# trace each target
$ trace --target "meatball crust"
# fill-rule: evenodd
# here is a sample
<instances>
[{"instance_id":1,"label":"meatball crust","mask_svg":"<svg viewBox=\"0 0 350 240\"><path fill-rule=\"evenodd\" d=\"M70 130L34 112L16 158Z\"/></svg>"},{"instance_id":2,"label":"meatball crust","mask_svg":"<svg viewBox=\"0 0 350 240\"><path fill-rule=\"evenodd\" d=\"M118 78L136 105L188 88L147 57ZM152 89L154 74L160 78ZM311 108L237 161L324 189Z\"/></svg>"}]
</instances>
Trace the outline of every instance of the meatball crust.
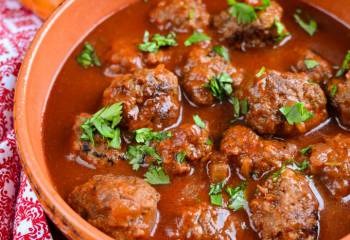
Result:
<instances>
[{"instance_id":1,"label":"meatball crust","mask_svg":"<svg viewBox=\"0 0 350 240\"><path fill-rule=\"evenodd\" d=\"M178 80L176 76L165 68L164 65L159 65L153 69L145 69L139 70L132 74L127 74L116 77L108 88L104 91L103 98L103 105L109 105L118 102L123 102L123 125L131 131L141 128L150 128L156 130L160 130L173 124L178 120L180 106L179 99L179 91Z\"/></svg>"},{"instance_id":2,"label":"meatball crust","mask_svg":"<svg viewBox=\"0 0 350 240\"><path fill-rule=\"evenodd\" d=\"M350 137L342 134L339 134L335 136L330 138L325 138L324 142L316 144L312 146L312 151L310 159L311 167L311 171L313 175L319 176L320 180L326 187L333 196L338 197L343 197L350 194L350 157L349 153L350 145Z\"/></svg>"},{"instance_id":3,"label":"meatball crust","mask_svg":"<svg viewBox=\"0 0 350 240\"><path fill-rule=\"evenodd\" d=\"M193 30L202 29L206 27L209 23L210 16L207 12L205 4L200 0L161 0L157 5L150 13L150 21L156 25L160 30L172 30L178 32L188 32Z\"/></svg>"},{"instance_id":4,"label":"meatball crust","mask_svg":"<svg viewBox=\"0 0 350 240\"><path fill-rule=\"evenodd\" d=\"M260 186L258 185L257 191L253 199L250 204L252 214L251 218L261 239L266 240L278 239L293 240L306 239L308 240L317 239L318 229L318 202L309 186L308 182L304 176L289 169L285 169L277 179L270 177Z\"/></svg>"},{"instance_id":5,"label":"meatball crust","mask_svg":"<svg viewBox=\"0 0 350 240\"><path fill-rule=\"evenodd\" d=\"M253 175L259 177L270 171L281 167L283 162L294 158L297 156L298 152L297 146L293 144L284 141L264 139L260 137L248 128L240 125L236 125L226 130L223 136L220 147L221 151L236 163L240 169L241 174L246 177Z\"/></svg>"},{"instance_id":6,"label":"meatball crust","mask_svg":"<svg viewBox=\"0 0 350 240\"><path fill-rule=\"evenodd\" d=\"M68 201L71 207L90 223L104 232L116 239L120 239L124 240L131 239L146 239L150 237L152 229L156 226L157 204L160 198L159 193L152 187L142 179L136 177L116 176L109 174L107 175L96 175L86 183L75 188L69 196Z\"/></svg>"},{"instance_id":7,"label":"meatball crust","mask_svg":"<svg viewBox=\"0 0 350 240\"><path fill-rule=\"evenodd\" d=\"M212 145L208 143L209 136L209 132L208 125L204 130L196 125L188 124L184 124L171 130L172 136L169 138L155 144L155 148L158 153L163 159L163 164L165 171L169 174L177 175L189 173L191 171L191 167L190 163L194 164L207 161L210 154L212 150ZM181 161L179 161L177 155L179 154L184 154L185 158Z\"/></svg>"},{"instance_id":8,"label":"meatball crust","mask_svg":"<svg viewBox=\"0 0 350 240\"><path fill-rule=\"evenodd\" d=\"M224 10L213 18L213 24L219 34L225 39L232 43L234 47L244 50L247 48L264 47L268 45L276 43L276 39L279 37L275 26L275 22L277 21L281 22L283 14L283 10L281 6L275 1L271 1L270 6L265 10L257 12L257 19L251 23L247 24L240 24L235 17L231 15L228 9ZM250 4L251 0L247 3Z\"/></svg>"},{"instance_id":9,"label":"meatball crust","mask_svg":"<svg viewBox=\"0 0 350 240\"><path fill-rule=\"evenodd\" d=\"M292 69L298 72L302 72L306 73L309 77L309 79L317 83L322 84L326 83L332 76L332 67L329 62L328 62L320 56L313 52L313 51L306 49L298 50L298 52L301 56L299 61L297 62L295 67ZM308 61L316 61L314 62L318 64L316 66L312 66L312 64L308 64Z\"/></svg>"},{"instance_id":10,"label":"meatball crust","mask_svg":"<svg viewBox=\"0 0 350 240\"><path fill-rule=\"evenodd\" d=\"M176 219L177 227L170 239L183 239L206 240L227 240L236 239L240 233L235 226L239 226L239 221L229 210L217 207L211 206L205 203L195 205L183 208L181 213Z\"/></svg>"},{"instance_id":11,"label":"meatball crust","mask_svg":"<svg viewBox=\"0 0 350 240\"><path fill-rule=\"evenodd\" d=\"M260 77L256 77L244 82L236 93L239 99L247 99L249 106L249 110L245 117L246 123L260 134L274 134L283 136L294 135L307 132L321 123L328 117L326 106L327 100L324 93L319 85L310 81L307 75L303 73L280 72L272 70L268 70ZM291 125L287 121L280 110L283 107L292 106L298 102L304 103L306 109L313 114L313 117L307 121Z\"/></svg>"},{"instance_id":12,"label":"meatball crust","mask_svg":"<svg viewBox=\"0 0 350 240\"><path fill-rule=\"evenodd\" d=\"M183 69L183 79L181 83L187 95L191 101L197 105L208 106L213 104L217 101L207 86L212 78L218 77L223 73L228 74L232 78L233 82L233 87L237 87L242 81L243 77L242 70L235 68L231 63L227 61L222 57L216 54L209 48L203 48L199 46L194 46L188 54L187 61Z\"/></svg>"},{"instance_id":13,"label":"meatball crust","mask_svg":"<svg viewBox=\"0 0 350 240\"><path fill-rule=\"evenodd\" d=\"M116 149L109 147L105 139L97 133L95 134L94 139L94 144L90 143L92 142L82 140L81 137L83 132L81 126L86 120L92 116L92 115L86 113L82 113L76 117L74 127L73 125L72 146L71 148L73 153L88 163L99 167L110 166L115 164L119 160L124 160L125 158L123 149Z\"/></svg>"},{"instance_id":14,"label":"meatball crust","mask_svg":"<svg viewBox=\"0 0 350 240\"><path fill-rule=\"evenodd\" d=\"M338 117L342 125L347 126L345 127L350 127L350 71L346 76L346 78L344 79L335 78L330 81L327 86L327 91L332 105L335 109L338 114Z\"/></svg>"},{"instance_id":15,"label":"meatball crust","mask_svg":"<svg viewBox=\"0 0 350 240\"><path fill-rule=\"evenodd\" d=\"M210 160L208 164L207 170L209 177L211 183L217 183L225 181L229 179L231 175L231 171L230 166L229 166L227 157L223 154L219 152L213 152L210 156Z\"/></svg>"}]
</instances>

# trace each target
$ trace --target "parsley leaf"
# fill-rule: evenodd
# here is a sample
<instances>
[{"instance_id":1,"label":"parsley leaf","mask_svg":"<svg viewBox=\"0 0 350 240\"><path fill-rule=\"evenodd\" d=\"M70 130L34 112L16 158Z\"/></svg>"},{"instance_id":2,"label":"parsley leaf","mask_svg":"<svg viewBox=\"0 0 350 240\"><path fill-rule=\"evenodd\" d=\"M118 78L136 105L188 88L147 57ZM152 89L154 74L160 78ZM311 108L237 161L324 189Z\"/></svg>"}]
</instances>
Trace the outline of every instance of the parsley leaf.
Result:
<instances>
[{"instance_id":1,"label":"parsley leaf","mask_svg":"<svg viewBox=\"0 0 350 240\"><path fill-rule=\"evenodd\" d=\"M83 49L77 57L76 59L79 64L84 68L87 68L97 66L97 67L101 66L101 63L96 53L94 48L90 43L86 42L84 45Z\"/></svg>"},{"instance_id":2,"label":"parsley leaf","mask_svg":"<svg viewBox=\"0 0 350 240\"><path fill-rule=\"evenodd\" d=\"M240 116L245 115L248 113L249 109L249 104L247 99L240 100L236 97L232 97L230 100L230 101L233 106L233 110L234 116L235 118L239 118Z\"/></svg>"},{"instance_id":3,"label":"parsley leaf","mask_svg":"<svg viewBox=\"0 0 350 240\"><path fill-rule=\"evenodd\" d=\"M281 167L281 168L274 172L271 176L272 181L275 182L276 182L281 175L286 169L286 165L284 162Z\"/></svg>"},{"instance_id":4,"label":"parsley leaf","mask_svg":"<svg viewBox=\"0 0 350 240\"><path fill-rule=\"evenodd\" d=\"M231 61L230 60L229 50L225 47L221 45L217 45L213 47L213 51L217 54L222 57L227 61Z\"/></svg>"},{"instance_id":5,"label":"parsley leaf","mask_svg":"<svg viewBox=\"0 0 350 240\"><path fill-rule=\"evenodd\" d=\"M280 108L279 110L285 117L287 121L290 125L301 123L306 121L314 117L314 114L306 109L304 103L300 102L298 102L293 105L294 106L288 106Z\"/></svg>"},{"instance_id":6,"label":"parsley leaf","mask_svg":"<svg viewBox=\"0 0 350 240\"><path fill-rule=\"evenodd\" d=\"M132 146L134 145L129 145L127 152L127 158L130 165L131 163L133 171L134 170L139 170L140 166L144 163L144 160L147 155L152 157L159 163L161 163L162 159L161 158L153 147L146 145L140 145Z\"/></svg>"},{"instance_id":7,"label":"parsley leaf","mask_svg":"<svg viewBox=\"0 0 350 240\"><path fill-rule=\"evenodd\" d=\"M176 154L176 161L180 164L182 164L185 160L186 156L186 152L182 151Z\"/></svg>"},{"instance_id":8,"label":"parsley leaf","mask_svg":"<svg viewBox=\"0 0 350 240\"><path fill-rule=\"evenodd\" d=\"M219 194L210 195L210 198L211 204L218 206L223 206L223 198L221 193Z\"/></svg>"},{"instance_id":9,"label":"parsley leaf","mask_svg":"<svg viewBox=\"0 0 350 240\"><path fill-rule=\"evenodd\" d=\"M301 28L305 31L311 36L312 36L316 33L318 26L317 22L315 20L311 19L310 19L308 23L303 20L299 14L301 13L301 10L299 8L295 14L294 13L294 18L295 20Z\"/></svg>"},{"instance_id":10,"label":"parsley leaf","mask_svg":"<svg viewBox=\"0 0 350 240\"><path fill-rule=\"evenodd\" d=\"M256 20L257 19L257 15L255 11L254 7L245 3L239 2L234 1L236 0L234 0L228 1L229 5L230 5L229 10L230 15L236 18L238 24L248 24Z\"/></svg>"},{"instance_id":11,"label":"parsley leaf","mask_svg":"<svg viewBox=\"0 0 350 240\"><path fill-rule=\"evenodd\" d=\"M190 37L185 40L184 45L187 47L200 42L206 41L210 41L212 39L204 33L203 33L196 31L190 36Z\"/></svg>"},{"instance_id":12,"label":"parsley leaf","mask_svg":"<svg viewBox=\"0 0 350 240\"><path fill-rule=\"evenodd\" d=\"M306 155L308 155L311 151L312 149L312 145L311 147L310 145L306 147L301 149L300 152L301 154L305 156Z\"/></svg>"},{"instance_id":13,"label":"parsley leaf","mask_svg":"<svg viewBox=\"0 0 350 240\"><path fill-rule=\"evenodd\" d=\"M215 183L211 184L210 187L209 194L211 202L211 204L219 206L221 206L223 205L222 190L226 183L226 181L221 181L223 182Z\"/></svg>"},{"instance_id":14,"label":"parsley leaf","mask_svg":"<svg viewBox=\"0 0 350 240\"><path fill-rule=\"evenodd\" d=\"M148 169L144 176L146 181L151 184L154 185L163 185L168 184L170 183L170 179L168 175L167 175L162 167L151 165Z\"/></svg>"},{"instance_id":15,"label":"parsley leaf","mask_svg":"<svg viewBox=\"0 0 350 240\"><path fill-rule=\"evenodd\" d=\"M164 47L177 46L176 35L176 34L172 32L165 36L164 35L156 34L152 37L152 41L149 41L150 35L148 31L145 31L143 41L144 42L140 44L139 43L138 48L140 51L153 53L158 51L161 47Z\"/></svg>"},{"instance_id":16,"label":"parsley leaf","mask_svg":"<svg viewBox=\"0 0 350 240\"><path fill-rule=\"evenodd\" d=\"M157 141L161 141L167 138L170 138L172 134L170 133L172 132L153 132L152 129L148 128L140 128L142 129L137 129L135 132L135 139L137 143L147 143L147 142L156 140Z\"/></svg>"},{"instance_id":17,"label":"parsley leaf","mask_svg":"<svg viewBox=\"0 0 350 240\"><path fill-rule=\"evenodd\" d=\"M308 160L304 160L303 162L299 163L295 163L295 170L299 171L303 171L307 169L307 167L308 169L310 164Z\"/></svg>"},{"instance_id":18,"label":"parsley leaf","mask_svg":"<svg viewBox=\"0 0 350 240\"><path fill-rule=\"evenodd\" d=\"M221 101L224 99L225 95L229 95L232 94L232 83L233 81L231 77L226 73L222 73L218 76L213 78L209 81L208 87L211 91L214 97L215 97Z\"/></svg>"},{"instance_id":19,"label":"parsley leaf","mask_svg":"<svg viewBox=\"0 0 350 240\"><path fill-rule=\"evenodd\" d=\"M270 0L262 0L262 4L259 6L255 7L256 10L261 10L259 11L264 10L265 10L271 5Z\"/></svg>"},{"instance_id":20,"label":"parsley leaf","mask_svg":"<svg viewBox=\"0 0 350 240\"><path fill-rule=\"evenodd\" d=\"M304 63L307 69L310 70L315 68L319 66L320 65L318 61L311 59L308 59L304 60Z\"/></svg>"},{"instance_id":21,"label":"parsley leaf","mask_svg":"<svg viewBox=\"0 0 350 240\"><path fill-rule=\"evenodd\" d=\"M226 188L226 192L227 192L230 198L229 201L228 208L233 209L231 210L237 211L241 209L248 204L246 199L245 192L247 187L247 183L245 182L244 182L235 187L236 188L228 187Z\"/></svg>"},{"instance_id":22,"label":"parsley leaf","mask_svg":"<svg viewBox=\"0 0 350 240\"><path fill-rule=\"evenodd\" d=\"M207 128L206 127L206 125L199 116L200 115L194 115L193 118L194 121L197 126L203 129Z\"/></svg>"},{"instance_id":23,"label":"parsley leaf","mask_svg":"<svg viewBox=\"0 0 350 240\"><path fill-rule=\"evenodd\" d=\"M96 113L90 118L85 121L81 126L82 132L81 139L85 141L89 141L94 145L94 134L97 133L108 140L108 145L113 148L120 149L121 145L120 134L120 129L116 127L122 121L122 103L118 102L110 106L103 108Z\"/></svg>"},{"instance_id":24,"label":"parsley leaf","mask_svg":"<svg viewBox=\"0 0 350 240\"><path fill-rule=\"evenodd\" d=\"M336 84L332 84L331 87L330 92L330 96L333 97L336 95L338 88Z\"/></svg>"},{"instance_id":25,"label":"parsley leaf","mask_svg":"<svg viewBox=\"0 0 350 240\"><path fill-rule=\"evenodd\" d=\"M206 145L212 145L213 143L213 142L209 137L206 142Z\"/></svg>"},{"instance_id":26,"label":"parsley leaf","mask_svg":"<svg viewBox=\"0 0 350 240\"><path fill-rule=\"evenodd\" d=\"M257 78L263 77L262 76L265 72L266 74L266 68L263 66L256 75Z\"/></svg>"},{"instance_id":27,"label":"parsley leaf","mask_svg":"<svg viewBox=\"0 0 350 240\"><path fill-rule=\"evenodd\" d=\"M349 70L350 66L349 67L350 63L350 51L349 49L343 61L341 68L337 71L336 76L337 77L341 77Z\"/></svg>"},{"instance_id":28,"label":"parsley leaf","mask_svg":"<svg viewBox=\"0 0 350 240\"><path fill-rule=\"evenodd\" d=\"M280 22L277 18L276 16L275 18L274 25L275 25L277 32L278 37L277 38L275 41L278 43L280 42L285 38L290 35L290 33L286 31L286 29L283 23Z\"/></svg>"}]
</instances>

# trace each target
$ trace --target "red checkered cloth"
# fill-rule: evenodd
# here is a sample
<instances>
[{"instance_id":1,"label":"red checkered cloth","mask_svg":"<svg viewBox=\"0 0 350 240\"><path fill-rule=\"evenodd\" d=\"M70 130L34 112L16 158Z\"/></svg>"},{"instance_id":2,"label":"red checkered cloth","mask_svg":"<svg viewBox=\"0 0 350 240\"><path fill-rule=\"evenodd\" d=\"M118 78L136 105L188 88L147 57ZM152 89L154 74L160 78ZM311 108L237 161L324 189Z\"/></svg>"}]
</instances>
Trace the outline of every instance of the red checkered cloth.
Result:
<instances>
[{"instance_id":1,"label":"red checkered cloth","mask_svg":"<svg viewBox=\"0 0 350 240\"><path fill-rule=\"evenodd\" d=\"M36 31L41 26L41 20L31 12L22 7L20 3L16 0L0 0L0 240L15 239L15 240L44 239L52 239L43 210L28 182L27 178L21 169L13 127L13 113L14 95L16 80L23 57Z\"/></svg>"}]
</instances>

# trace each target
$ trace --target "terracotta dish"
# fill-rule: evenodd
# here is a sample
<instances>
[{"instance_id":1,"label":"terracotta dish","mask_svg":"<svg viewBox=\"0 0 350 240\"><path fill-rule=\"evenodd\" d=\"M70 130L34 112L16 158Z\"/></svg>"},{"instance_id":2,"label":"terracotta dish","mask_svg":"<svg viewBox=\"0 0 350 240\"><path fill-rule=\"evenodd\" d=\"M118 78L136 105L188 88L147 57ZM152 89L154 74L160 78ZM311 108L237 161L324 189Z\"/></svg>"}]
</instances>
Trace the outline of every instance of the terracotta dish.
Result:
<instances>
[{"instance_id":1,"label":"terracotta dish","mask_svg":"<svg viewBox=\"0 0 350 240\"><path fill-rule=\"evenodd\" d=\"M21 68L15 94L15 127L22 164L34 190L49 217L69 239L94 240L131 239L239 239L251 240L286 239L350 239L350 157L348 153L350 148L350 50L350 5L348 0L327 1L317 0L302 1L264 0L225 1L197 0L105 0L101 1L67 0L56 9L37 34ZM60 1L24 1L45 17Z\"/></svg>"},{"instance_id":2,"label":"terracotta dish","mask_svg":"<svg viewBox=\"0 0 350 240\"><path fill-rule=\"evenodd\" d=\"M46 19L63 1L64 0L21 0L22 4L23 4L34 12L39 16L44 19Z\"/></svg>"}]
</instances>

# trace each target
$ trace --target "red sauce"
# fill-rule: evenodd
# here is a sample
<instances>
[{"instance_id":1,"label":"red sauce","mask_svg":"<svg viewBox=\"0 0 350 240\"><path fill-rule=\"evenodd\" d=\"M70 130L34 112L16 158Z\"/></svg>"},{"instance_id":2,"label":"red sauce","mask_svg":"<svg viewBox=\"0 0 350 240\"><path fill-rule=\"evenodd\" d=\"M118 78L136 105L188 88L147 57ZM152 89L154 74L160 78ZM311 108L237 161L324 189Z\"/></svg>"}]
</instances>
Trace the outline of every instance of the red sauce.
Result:
<instances>
[{"instance_id":1,"label":"red sauce","mask_svg":"<svg viewBox=\"0 0 350 240\"><path fill-rule=\"evenodd\" d=\"M67 160L70 149L69 141L75 116L83 112L93 113L99 108L103 91L112 80L105 76L101 68L82 69L76 62L75 58L82 47L81 43L75 50L61 69L51 93L45 112L44 137L46 156L52 179L59 193L65 198L72 190L76 186L85 182L94 175L99 174L111 173L119 175L131 175L143 177L144 171L134 172L126 161L120 161L112 168L93 170ZM299 4L295 1L280 1L285 11L284 21L288 29L292 34L292 39L282 47L274 48L251 49L247 52L231 50L231 59L234 64L254 73L263 66L268 68L285 71L295 62L298 56L290 50L302 45L317 52L333 64L340 64L343 56L349 46L350 36L346 29L338 23L328 17ZM113 42L120 38L129 39L135 42L141 42L144 31L159 32L148 20L148 12L155 1L151 0L147 3L141 1L117 13L98 26L85 40L96 46L96 51L101 57L105 56ZM195 174L191 176L173 177L171 185L159 186L155 187L162 196L158 206L161 216L156 233L153 239L166 239L165 233L172 222L173 209L182 207L180 201L182 188L190 184L197 184L200 188L199 201L208 201L208 179L205 169L196 169ZM320 212L320 239L325 240L338 239L349 233L350 219L350 203L346 203L333 199L316 177L314 181L318 191L316 192L323 206ZM233 117L231 104L226 103L212 107L196 108L183 99L183 113L181 117L181 123L192 122L192 115L198 114L204 119L210 122L211 136L218 142L224 130L230 126L230 121ZM338 126L334 118L331 118L322 126L313 133L295 138L291 140L301 147L318 142L322 136L332 136L341 132L348 134ZM308 36L293 20L293 14L298 6L302 6L311 15L316 19L319 25L318 33L313 37ZM258 239L257 235L251 228L247 213L243 211L232 213L239 216L241 223L247 226L244 239ZM225 1L216 1L204 0L210 13L216 13L226 7ZM230 180L234 186L241 181L235 175ZM249 196L251 196L256 184L251 183L249 187ZM180 42L187 36L182 36ZM208 30L211 35L216 35Z\"/></svg>"}]
</instances>

